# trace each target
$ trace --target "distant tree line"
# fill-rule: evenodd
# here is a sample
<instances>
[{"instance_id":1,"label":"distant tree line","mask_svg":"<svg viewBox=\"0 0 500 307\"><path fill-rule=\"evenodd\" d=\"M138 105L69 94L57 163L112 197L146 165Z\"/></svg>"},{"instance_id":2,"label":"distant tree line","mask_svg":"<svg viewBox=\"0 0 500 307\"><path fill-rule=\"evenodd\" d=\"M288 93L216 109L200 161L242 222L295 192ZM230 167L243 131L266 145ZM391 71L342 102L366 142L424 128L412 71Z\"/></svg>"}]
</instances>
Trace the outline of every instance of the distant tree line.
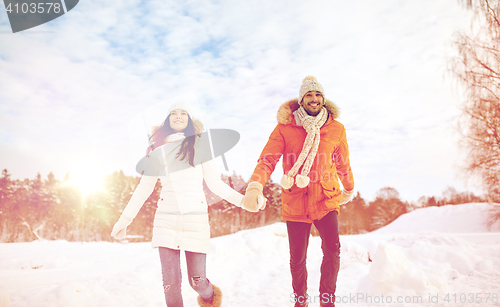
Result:
<instances>
[{"instance_id":1,"label":"distant tree line","mask_svg":"<svg viewBox=\"0 0 500 307\"><path fill-rule=\"evenodd\" d=\"M127 176L121 171L112 173L104 178L102 189L83 196L77 187L70 184L69 175L62 181L56 180L52 172L44 180L39 173L35 179L14 180L5 168L0 180L0 242L25 242L40 239L54 240L61 239L71 241L112 241L110 233L114 224L127 204L140 181L140 177ZM279 186L269 180L263 191L267 199L267 207L257 214L246 211L229 203L215 195L204 185L208 203L212 237L224 235L247 229L259 227L281 221L281 195ZM127 230L127 239L131 241L151 241L153 222L161 187L159 180L153 191ZM247 183L239 176L235 174L229 176L223 175L221 179L244 194Z\"/></svg>"},{"instance_id":2,"label":"distant tree line","mask_svg":"<svg viewBox=\"0 0 500 307\"><path fill-rule=\"evenodd\" d=\"M114 172L103 179L103 188L84 196L78 188L70 184L69 175L61 182L51 173L44 180L39 173L34 179L14 180L5 168L0 179L0 242L29 242L37 239L79 241L111 241L110 231L134 192L139 182L140 177L126 176L122 171ZM401 215L418 207L435 206L485 201L470 193L460 193L451 187L445 190L442 197L421 197L418 204L411 204L401 200L399 194L394 188L386 187L379 190L374 201L366 202L358 193L351 202L340 208L340 234L353 234L369 232L388 224ZM259 227L281 221L281 187L270 179L262 191L267 200L266 209L257 213L248 212L221 199L204 187L209 205L209 213L212 237L230 234L241 230ZM151 241L153 222L161 187L159 181L153 192L141 209L127 231L129 241ZM233 173L230 177L223 174L221 179L244 194L247 183L240 176Z\"/></svg>"},{"instance_id":3,"label":"distant tree line","mask_svg":"<svg viewBox=\"0 0 500 307\"><path fill-rule=\"evenodd\" d=\"M358 234L372 231L382 227L390 223L396 219L401 215L419 208L435 206L454 205L476 202L485 202L486 198L477 196L469 192L457 192L454 188L449 187L443 191L443 195L439 197L433 196L431 197L423 196L415 203L409 203L400 199L399 191L391 187L384 187L378 191L375 200L367 202L362 198L359 191L352 201L340 207L339 230L341 234Z\"/></svg>"}]
</instances>

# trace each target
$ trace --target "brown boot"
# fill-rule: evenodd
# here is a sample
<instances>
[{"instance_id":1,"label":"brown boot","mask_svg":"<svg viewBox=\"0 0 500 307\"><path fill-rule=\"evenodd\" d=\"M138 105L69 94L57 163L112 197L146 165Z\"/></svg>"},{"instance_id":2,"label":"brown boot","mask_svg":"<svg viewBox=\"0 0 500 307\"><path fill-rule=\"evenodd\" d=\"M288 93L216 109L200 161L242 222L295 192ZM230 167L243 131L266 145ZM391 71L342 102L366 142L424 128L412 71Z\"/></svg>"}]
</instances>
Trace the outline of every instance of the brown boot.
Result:
<instances>
[{"instance_id":1,"label":"brown boot","mask_svg":"<svg viewBox=\"0 0 500 307\"><path fill-rule=\"evenodd\" d=\"M222 294L221 290L217 287L213 285L212 285L214 292L214 293L210 299L206 301L199 296L198 297L198 303L200 307L219 307L221 306Z\"/></svg>"}]
</instances>

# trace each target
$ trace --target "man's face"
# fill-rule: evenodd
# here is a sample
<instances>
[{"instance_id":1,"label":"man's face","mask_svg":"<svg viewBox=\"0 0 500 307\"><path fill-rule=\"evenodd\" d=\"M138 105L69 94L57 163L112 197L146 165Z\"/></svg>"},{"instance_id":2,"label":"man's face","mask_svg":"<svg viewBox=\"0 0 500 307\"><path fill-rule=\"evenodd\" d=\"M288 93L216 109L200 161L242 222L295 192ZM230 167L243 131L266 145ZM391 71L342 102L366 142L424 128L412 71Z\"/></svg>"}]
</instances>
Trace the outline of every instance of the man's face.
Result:
<instances>
[{"instance_id":1,"label":"man's face","mask_svg":"<svg viewBox=\"0 0 500 307\"><path fill-rule=\"evenodd\" d=\"M304 96L302 101L302 105L306 112L311 116L315 116L319 114L324 105L324 101L323 97L321 93L317 91L308 91Z\"/></svg>"}]
</instances>

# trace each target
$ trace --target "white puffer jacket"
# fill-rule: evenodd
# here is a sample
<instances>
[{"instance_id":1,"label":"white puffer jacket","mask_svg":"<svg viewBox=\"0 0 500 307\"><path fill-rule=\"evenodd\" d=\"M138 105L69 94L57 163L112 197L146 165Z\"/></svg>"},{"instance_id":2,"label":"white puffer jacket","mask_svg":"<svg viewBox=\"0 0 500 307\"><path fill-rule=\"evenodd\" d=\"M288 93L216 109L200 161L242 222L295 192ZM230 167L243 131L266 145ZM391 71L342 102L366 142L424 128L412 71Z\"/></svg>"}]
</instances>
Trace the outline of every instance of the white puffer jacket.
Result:
<instances>
[{"instance_id":1,"label":"white puffer jacket","mask_svg":"<svg viewBox=\"0 0 500 307\"><path fill-rule=\"evenodd\" d=\"M162 187L154 222L152 243L153 247L163 246L173 249L204 253L209 251L210 228L208 216L208 205L203 189L203 179L210 190L220 197L237 206L241 206L242 195L234 190L221 180L220 176L212 159L206 159L208 154L211 158L210 148L207 143L197 137L195 145L195 162L193 167L186 161L180 161L175 157L185 136L181 133L169 135L166 144L155 149L149 156L163 157L162 168L166 166L166 170L156 175L146 172L141 179L129 202L121 215L130 220L134 218L153 190L158 178L161 180Z\"/></svg>"}]
</instances>

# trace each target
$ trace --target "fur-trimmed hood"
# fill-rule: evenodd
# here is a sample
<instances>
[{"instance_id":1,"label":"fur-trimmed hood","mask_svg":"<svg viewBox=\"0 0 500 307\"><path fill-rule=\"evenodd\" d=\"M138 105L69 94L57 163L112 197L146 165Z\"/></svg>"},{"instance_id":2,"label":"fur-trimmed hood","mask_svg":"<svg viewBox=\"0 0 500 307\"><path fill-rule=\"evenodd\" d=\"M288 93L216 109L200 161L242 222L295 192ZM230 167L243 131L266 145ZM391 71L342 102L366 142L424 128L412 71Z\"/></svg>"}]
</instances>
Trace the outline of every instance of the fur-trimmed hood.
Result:
<instances>
[{"instance_id":1,"label":"fur-trimmed hood","mask_svg":"<svg viewBox=\"0 0 500 307\"><path fill-rule=\"evenodd\" d=\"M278 123L286 125L292 123L294 118L293 112L297 110L299 107L298 99L296 98L288 101L282 104L279 109L277 113L277 117ZM324 106L333 119L339 118L340 113L340 109L336 104L326 98Z\"/></svg>"}]
</instances>

